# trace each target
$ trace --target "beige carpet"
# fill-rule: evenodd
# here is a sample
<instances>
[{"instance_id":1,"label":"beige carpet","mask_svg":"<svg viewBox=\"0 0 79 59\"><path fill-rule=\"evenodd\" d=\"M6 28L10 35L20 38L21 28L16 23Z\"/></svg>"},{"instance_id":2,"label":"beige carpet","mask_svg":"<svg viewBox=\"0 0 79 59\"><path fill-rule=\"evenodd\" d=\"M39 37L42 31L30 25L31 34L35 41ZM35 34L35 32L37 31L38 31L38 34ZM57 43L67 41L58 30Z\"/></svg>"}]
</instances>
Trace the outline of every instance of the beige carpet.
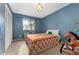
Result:
<instances>
[{"instance_id":1,"label":"beige carpet","mask_svg":"<svg viewBox=\"0 0 79 59\"><path fill-rule=\"evenodd\" d=\"M21 41L16 41L11 44L7 50L6 49L5 55L28 55L28 49L26 44L24 40L23 41L19 40Z\"/></svg>"},{"instance_id":2,"label":"beige carpet","mask_svg":"<svg viewBox=\"0 0 79 59\"><path fill-rule=\"evenodd\" d=\"M24 40L19 40L21 41L16 41L11 44L5 53L5 55L28 55L28 50L27 45ZM60 46L62 45L60 45L52 47L40 52L41 53L36 54L39 55L61 55L59 52ZM62 54L65 55L65 53Z\"/></svg>"}]
</instances>

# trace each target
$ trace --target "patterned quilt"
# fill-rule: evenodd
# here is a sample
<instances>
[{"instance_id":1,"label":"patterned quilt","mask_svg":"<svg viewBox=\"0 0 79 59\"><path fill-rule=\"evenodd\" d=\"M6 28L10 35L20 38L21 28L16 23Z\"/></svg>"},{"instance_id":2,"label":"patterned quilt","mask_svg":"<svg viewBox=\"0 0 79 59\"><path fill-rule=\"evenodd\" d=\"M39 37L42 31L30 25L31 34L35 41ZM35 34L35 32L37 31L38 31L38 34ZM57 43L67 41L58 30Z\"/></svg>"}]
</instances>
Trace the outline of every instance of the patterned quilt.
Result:
<instances>
[{"instance_id":1,"label":"patterned quilt","mask_svg":"<svg viewBox=\"0 0 79 59\"><path fill-rule=\"evenodd\" d=\"M45 49L53 46L58 45L58 41L60 37L59 35L55 35L41 34L28 34L26 38L25 39L28 45L29 53L30 54L36 54L41 51Z\"/></svg>"}]
</instances>

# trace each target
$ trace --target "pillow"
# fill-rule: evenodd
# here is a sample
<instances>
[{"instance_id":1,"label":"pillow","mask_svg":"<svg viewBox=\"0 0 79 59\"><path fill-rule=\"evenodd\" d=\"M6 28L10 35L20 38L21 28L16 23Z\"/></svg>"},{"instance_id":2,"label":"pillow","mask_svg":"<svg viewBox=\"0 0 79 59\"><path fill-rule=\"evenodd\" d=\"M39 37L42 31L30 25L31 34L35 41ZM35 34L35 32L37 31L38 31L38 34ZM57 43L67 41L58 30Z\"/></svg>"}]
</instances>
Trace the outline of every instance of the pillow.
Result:
<instances>
[{"instance_id":1,"label":"pillow","mask_svg":"<svg viewBox=\"0 0 79 59\"><path fill-rule=\"evenodd\" d=\"M50 32L49 30L48 34L52 34L51 30Z\"/></svg>"},{"instance_id":2,"label":"pillow","mask_svg":"<svg viewBox=\"0 0 79 59\"><path fill-rule=\"evenodd\" d=\"M49 34L49 32L53 32L51 33L54 34L58 35L59 34L59 30L57 29L55 30L47 30L47 32L45 33Z\"/></svg>"},{"instance_id":3,"label":"pillow","mask_svg":"<svg viewBox=\"0 0 79 59\"><path fill-rule=\"evenodd\" d=\"M53 34L57 34L58 35L59 34L59 30L52 30Z\"/></svg>"}]
</instances>

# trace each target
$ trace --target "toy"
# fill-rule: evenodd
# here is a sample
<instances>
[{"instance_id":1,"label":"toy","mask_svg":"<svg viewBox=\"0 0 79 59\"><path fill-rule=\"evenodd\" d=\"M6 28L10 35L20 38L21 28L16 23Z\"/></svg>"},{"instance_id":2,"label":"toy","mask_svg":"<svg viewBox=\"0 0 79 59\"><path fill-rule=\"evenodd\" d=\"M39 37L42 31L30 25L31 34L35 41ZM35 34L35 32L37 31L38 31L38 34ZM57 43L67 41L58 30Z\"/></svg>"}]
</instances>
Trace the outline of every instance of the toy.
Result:
<instances>
[{"instance_id":1,"label":"toy","mask_svg":"<svg viewBox=\"0 0 79 59\"><path fill-rule=\"evenodd\" d=\"M75 33L71 32L67 32L65 35L65 37L67 40L67 41L63 43L60 49L60 53L62 53L62 49L64 48L68 48L72 50L74 50L75 47L79 47L79 41L78 43L79 38Z\"/></svg>"}]
</instances>

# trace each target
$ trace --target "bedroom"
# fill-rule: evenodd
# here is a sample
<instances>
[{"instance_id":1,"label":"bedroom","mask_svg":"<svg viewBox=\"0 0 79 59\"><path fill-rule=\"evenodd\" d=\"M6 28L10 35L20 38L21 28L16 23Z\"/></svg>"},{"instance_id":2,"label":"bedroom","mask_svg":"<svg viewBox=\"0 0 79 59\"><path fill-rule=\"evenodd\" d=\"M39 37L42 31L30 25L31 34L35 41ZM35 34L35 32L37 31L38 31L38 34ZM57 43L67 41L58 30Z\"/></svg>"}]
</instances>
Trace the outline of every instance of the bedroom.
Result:
<instances>
[{"instance_id":1,"label":"bedroom","mask_svg":"<svg viewBox=\"0 0 79 59\"><path fill-rule=\"evenodd\" d=\"M1 26L0 27L0 54L11 55L16 55L23 54L27 55L29 54L28 52L28 48L26 44L27 44L25 40L26 36L28 36L30 34L36 34L35 36L37 36L36 39L42 39L38 37L42 37L44 36L43 40L44 39L48 39L52 37L51 35L44 34L48 32L46 31L53 32L54 32L60 36L61 37L57 40L61 42L61 43L66 41L66 39L64 37L65 33L69 31L75 32L75 33L79 34L79 27L78 29L79 25L79 3L69 3L71 4L67 3L48 3L44 4L40 3L36 4L32 3L10 3L6 4L2 3L2 5L0 2L0 16L1 14L0 19L1 17L0 22ZM60 46L58 45L50 48L47 46L48 47L44 50L36 54L39 55L62 55L64 54L60 54ZM65 54L75 54L75 53L68 50L70 52L64 53ZM39 8L35 6L40 5L41 7ZM1 20L2 18L3 20L3 21ZM32 39L34 36L34 35L31 36L33 36ZM53 44L55 42L54 40ZM39 48L38 46L37 50ZM78 49L77 53L79 51ZM50 36L49 38L47 37ZM36 43L35 45L37 45ZM40 9L41 8L43 9Z\"/></svg>"}]
</instances>

